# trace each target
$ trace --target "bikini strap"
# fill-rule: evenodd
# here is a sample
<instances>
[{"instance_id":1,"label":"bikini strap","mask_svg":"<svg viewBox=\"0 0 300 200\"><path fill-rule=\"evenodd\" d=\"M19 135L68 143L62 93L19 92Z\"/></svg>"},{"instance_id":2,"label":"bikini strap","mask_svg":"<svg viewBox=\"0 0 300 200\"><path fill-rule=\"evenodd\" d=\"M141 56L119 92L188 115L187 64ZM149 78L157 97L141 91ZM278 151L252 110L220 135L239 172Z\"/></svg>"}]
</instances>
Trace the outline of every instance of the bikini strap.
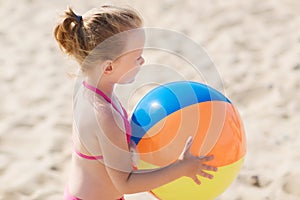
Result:
<instances>
[{"instance_id":1,"label":"bikini strap","mask_svg":"<svg viewBox=\"0 0 300 200\"><path fill-rule=\"evenodd\" d=\"M104 92L97 88L89 84L85 81L83 81L83 85L88 89L103 97L107 102L111 104L116 111L120 114L123 119L125 127L126 135L127 139L127 143L130 144L131 136L131 126L128 120L128 115L125 109L124 108L120 102L120 105L124 114L124 117L123 115L112 100L112 99L107 96Z\"/></svg>"},{"instance_id":2,"label":"bikini strap","mask_svg":"<svg viewBox=\"0 0 300 200\"><path fill-rule=\"evenodd\" d=\"M89 84L85 81L83 81L83 85L90 90L93 91L103 97L106 101L110 103L114 106L114 104L110 98L103 92L99 89ZM116 110L118 110L117 108Z\"/></svg>"},{"instance_id":3,"label":"bikini strap","mask_svg":"<svg viewBox=\"0 0 300 200\"><path fill-rule=\"evenodd\" d=\"M74 147L74 150L77 155L85 159L92 160L99 160L103 159L103 156L102 155L98 156L92 156L86 155L80 152Z\"/></svg>"}]
</instances>

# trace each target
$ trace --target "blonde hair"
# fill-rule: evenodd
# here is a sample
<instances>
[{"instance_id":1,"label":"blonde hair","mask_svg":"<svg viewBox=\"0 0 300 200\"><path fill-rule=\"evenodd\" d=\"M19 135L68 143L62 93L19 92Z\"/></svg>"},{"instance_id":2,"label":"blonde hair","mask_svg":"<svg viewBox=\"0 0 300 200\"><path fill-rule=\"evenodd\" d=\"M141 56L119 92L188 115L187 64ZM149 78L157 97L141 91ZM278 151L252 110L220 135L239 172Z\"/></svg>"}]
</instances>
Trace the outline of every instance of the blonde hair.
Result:
<instances>
[{"instance_id":1,"label":"blonde hair","mask_svg":"<svg viewBox=\"0 0 300 200\"><path fill-rule=\"evenodd\" d=\"M62 21L54 28L54 36L60 47L65 53L75 58L81 66L81 70L84 71L89 68L91 63L101 60L111 59L119 55L126 44L126 42L119 39L111 40L102 50L92 51L101 43L115 35L132 29L140 28L143 22L140 16L132 9L106 5L86 13L88 15L83 17L75 14L73 10L69 7L65 12ZM89 56L90 61L86 63L85 59Z\"/></svg>"}]
</instances>

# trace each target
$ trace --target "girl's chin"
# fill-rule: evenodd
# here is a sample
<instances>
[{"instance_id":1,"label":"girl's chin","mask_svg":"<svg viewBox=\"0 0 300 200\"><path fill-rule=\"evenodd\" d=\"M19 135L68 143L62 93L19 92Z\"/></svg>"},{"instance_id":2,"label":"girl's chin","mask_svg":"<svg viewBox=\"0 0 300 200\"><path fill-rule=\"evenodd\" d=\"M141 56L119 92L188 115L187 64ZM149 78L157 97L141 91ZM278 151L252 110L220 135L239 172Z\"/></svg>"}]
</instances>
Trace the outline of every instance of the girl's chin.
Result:
<instances>
[{"instance_id":1,"label":"girl's chin","mask_svg":"<svg viewBox=\"0 0 300 200\"><path fill-rule=\"evenodd\" d=\"M135 80L135 78L134 78L130 80L125 83L125 84L129 84L134 82Z\"/></svg>"},{"instance_id":2,"label":"girl's chin","mask_svg":"<svg viewBox=\"0 0 300 200\"><path fill-rule=\"evenodd\" d=\"M121 80L117 83L120 84L129 84L134 82L135 80L135 78L133 78L129 80Z\"/></svg>"}]
</instances>

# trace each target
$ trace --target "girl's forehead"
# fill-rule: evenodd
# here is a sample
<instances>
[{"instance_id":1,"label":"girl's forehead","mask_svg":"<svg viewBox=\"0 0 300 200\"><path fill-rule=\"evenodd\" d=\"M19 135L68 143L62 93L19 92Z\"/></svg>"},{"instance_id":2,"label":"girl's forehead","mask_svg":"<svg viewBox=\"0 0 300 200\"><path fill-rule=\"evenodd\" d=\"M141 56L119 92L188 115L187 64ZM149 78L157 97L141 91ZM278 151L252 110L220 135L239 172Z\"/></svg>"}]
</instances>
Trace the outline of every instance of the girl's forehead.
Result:
<instances>
[{"instance_id":1,"label":"girl's forehead","mask_svg":"<svg viewBox=\"0 0 300 200\"><path fill-rule=\"evenodd\" d=\"M136 32L130 33L128 39L129 47L135 48L136 49L140 49L144 47L145 43L145 35L144 31L138 31Z\"/></svg>"},{"instance_id":2,"label":"girl's forehead","mask_svg":"<svg viewBox=\"0 0 300 200\"><path fill-rule=\"evenodd\" d=\"M141 53L144 48L145 42L145 33L143 29L131 29L133 30L126 31L116 35L110 38L112 39L109 40L116 41L120 41L120 45L115 46L116 48L120 48L120 51L116 57L118 57L127 54L131 52L139 52L135 50L139 50ZM112 44L108 41L107 44L110 45Z\"/></svg>"}]
</instances>

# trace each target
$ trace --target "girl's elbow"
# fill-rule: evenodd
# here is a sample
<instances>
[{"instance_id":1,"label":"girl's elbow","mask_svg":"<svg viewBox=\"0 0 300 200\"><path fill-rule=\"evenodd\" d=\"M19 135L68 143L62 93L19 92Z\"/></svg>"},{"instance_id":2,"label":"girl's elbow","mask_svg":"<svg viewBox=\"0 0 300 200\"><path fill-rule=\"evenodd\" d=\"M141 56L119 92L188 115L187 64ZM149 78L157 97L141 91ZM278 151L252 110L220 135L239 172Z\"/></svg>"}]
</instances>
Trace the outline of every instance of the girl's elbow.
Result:
<instances>
[{"instance_id":1,"label":"girl's elbow","mask_svg":"<svg viewBox=\"0 0 300 200\"><path fill-rule=\"evenodd\" d=\"M137 193L137 192L133 186L132 188L129 184L125 183L123 184L121 184L117 185L117 187L118 191L119 191L123 194L130 194Z\"/></svg>"},{"instance_id":2,"label":"girl's elbow","mask_svg":"<svg viewBox=\"0 0 300 200\"><path fill-rule=\"evenodd\" d=\"M144 184L139 184L135 181L137 181L136 178L134 182L133 178L135 178L131 175L134 173L129 173L128 176L124 182L118 187L120 187L119 190L122 191L123 194L132 194L140 192L144 192L148 190L147 189L141 186Z\"/></svg>"}]
</instances>

